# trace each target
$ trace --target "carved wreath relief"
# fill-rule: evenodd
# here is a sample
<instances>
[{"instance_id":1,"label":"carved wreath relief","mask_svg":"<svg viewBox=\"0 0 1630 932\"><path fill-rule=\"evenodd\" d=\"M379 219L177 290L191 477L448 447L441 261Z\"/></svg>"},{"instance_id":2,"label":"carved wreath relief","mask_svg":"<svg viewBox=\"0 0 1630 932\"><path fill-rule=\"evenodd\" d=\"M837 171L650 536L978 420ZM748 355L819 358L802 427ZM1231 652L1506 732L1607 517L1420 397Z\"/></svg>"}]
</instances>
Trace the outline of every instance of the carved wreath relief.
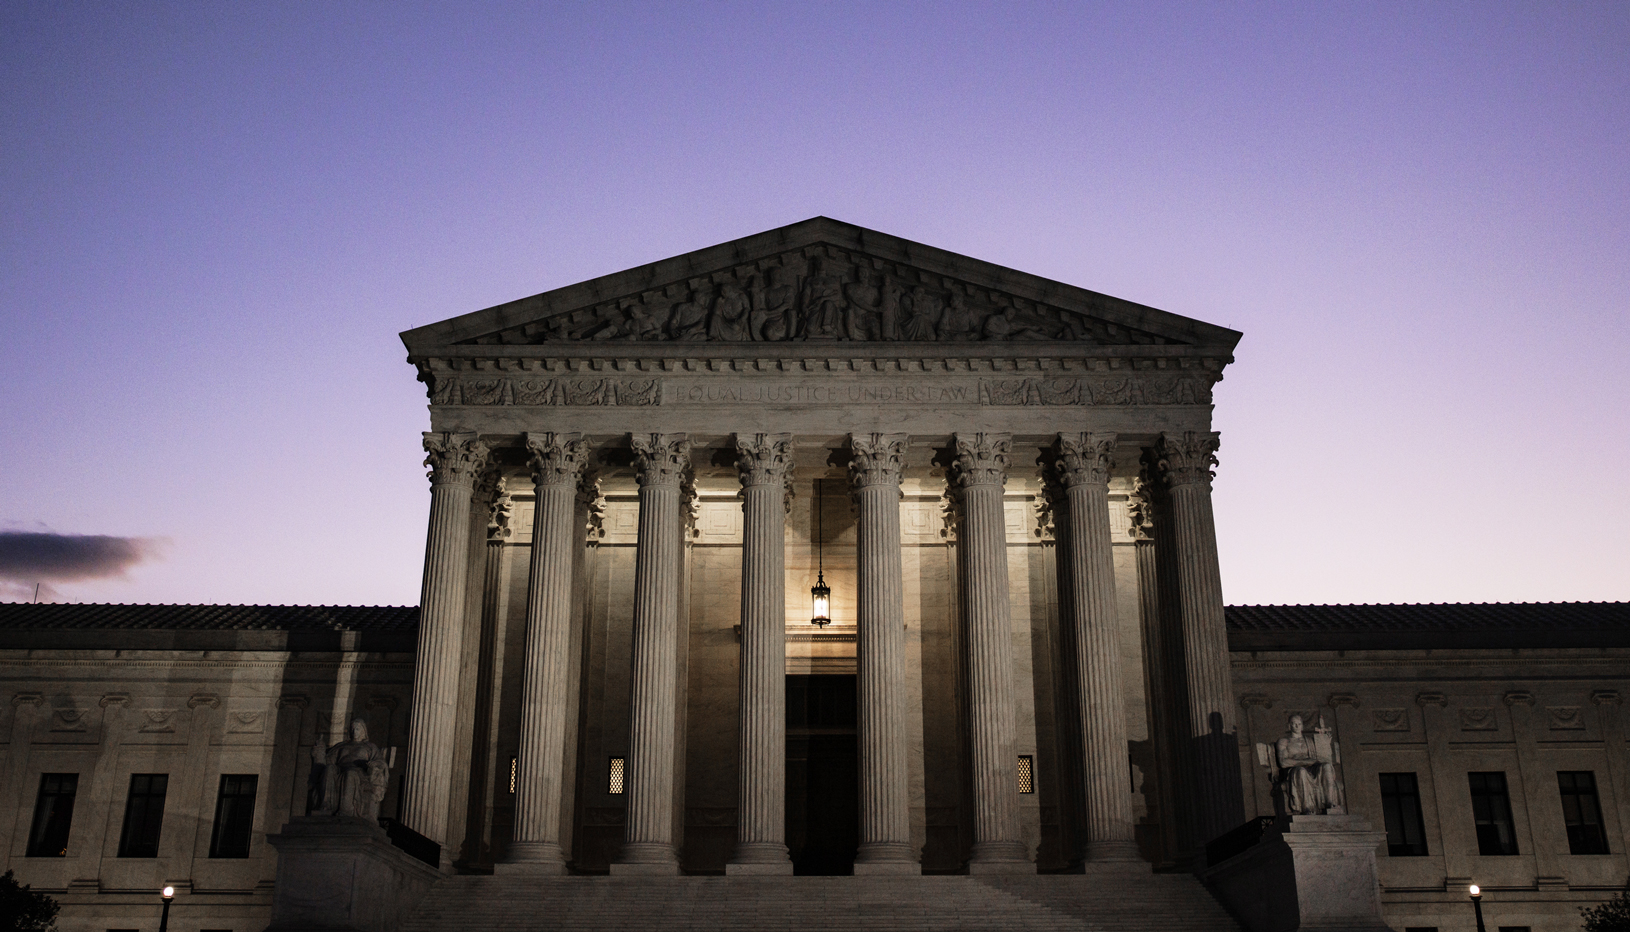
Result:
<instances>
[{"instance_id":1,"label":"carved wreath relief","mask_svg":"<svg viewBox=\"0 0 1630 932\"><path fill-rule=\"evenodd\" d=\"M473 339L474 344L533 344L560 341L634 341L737 342L830 341L880 342L1055 341L1113 344L1162 344L1166 338L895 263L829 246L816 246L767 260L690 279Z\"/></svg>"}]
</instances>

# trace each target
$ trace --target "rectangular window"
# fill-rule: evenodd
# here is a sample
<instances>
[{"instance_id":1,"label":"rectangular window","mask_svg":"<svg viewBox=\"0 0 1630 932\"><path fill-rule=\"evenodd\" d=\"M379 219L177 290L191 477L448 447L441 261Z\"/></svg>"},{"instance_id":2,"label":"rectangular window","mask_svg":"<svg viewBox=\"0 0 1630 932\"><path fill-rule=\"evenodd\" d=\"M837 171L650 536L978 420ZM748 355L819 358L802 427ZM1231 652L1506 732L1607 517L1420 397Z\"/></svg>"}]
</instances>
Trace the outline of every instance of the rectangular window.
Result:
<instances>
[{"instance_id":1,"label":"rectangular window","mask_svg":"<svg viewBox=\"0 0 1630 932\"><path fill-rule=\"evenodd\" d=\"M1034 774L1034 765L1033 756L1021 754L1018 758L1018 790L1020 794L1031 794L1035 793Z\"/></svg>"},{"instance_id":2,"label":"rectangular window","mask_svg":"<svg viewBox=\"0 0 1630 932\"><path fill-rule=\"evenodd\" d=\"M157 857L167 786L167 774L132 774L129 789L122 833L117 857L138 858L152 858Z\"/></svg>"},{"instance_id":3,"label":"rectangular window","mask_svg":"<svg viewBox=\"0 0 1630 932\"><path fill-rule=\"evenodd\" d=\"M1396 857L1428 855L1417 777L1414 772L1404 773L1383 773L1379 775L1389 856Z\"/></svg>"},{"instance_id":4,"label":"rectangular window","mask_svg":"<svg viewBox=\"0 0 1630 932\"><path fill-rule=\"evenodd\" d=\"M238 775L222 774L220 781L209 857L214 858L249 858L258 780L258 775Z\"/></svg>"},{"instance_id":5,"label":"rectangular window","mask_svg":"<svg viewBox=\"0 0 1630 932\"><path fill-rule=\"evenodd\" d=\"M1515 837L1506 779L1504 772L1472 772L1468 774L1479 851L1479 855L1490 856L1515 855L1519 853Z\"/></svg>"},{"instance_id":6,"label":"rectangular window","mask_svg":"<svg viewBox=\"0 0 1630 932\"><path fill-rule=\"evenodd\" d=\"M1438 932L1438 927L1406 927L1404 932Z\"/></svg>"},{"instance_id":7,"label":"rectangular window","mask_svg":"<svg viewBox=\"0 0 1630 932\"><path fill-rule=\"evenodd\" d=\"M609 761L609 770L608 791L609 795L620 795L624 793L624 785L625 757L611 757Z\"/></svg>"},{"instance_id":8,"label":"rectangular window","mask_svg":"<svg viewBox=\"0 0 1630 932\"><path fill-rule=\"evenodd\" d=\"M518 757L512 756L509 763L509 777L508 792L512 794L516 793L518 772Z\"/></svg>"},{"instance_id":9,"label":"rectangular window","mask_svg":"<svg viewBox=\"0 0 1630 932\"><path fill-rule=\"evenodd\" d=\"M1531 932L1531 927L1527 926L1498 926L1498 932Z\"/></svg>"},{"instance_id":10,"label":"rectangular window","mask_svg":"<svg viewBox=\"0 0 1630 932\"><path fill-rule=\"evenodd\" d=\"M1570 850L1573 855L1609 854L1593 771L1566 772L1557 773Z\"/></svg>"},{"instance_id":11,"label":"rectangular window","mask_svg":"<svg viewBox=\"0 0 1630 932\"><path fill-rule=\"evenodd\" d=\"M42 773L26 855L28 857L65 857L68 838L74 808L78 774Z\"/></svg>"}]
</instances>

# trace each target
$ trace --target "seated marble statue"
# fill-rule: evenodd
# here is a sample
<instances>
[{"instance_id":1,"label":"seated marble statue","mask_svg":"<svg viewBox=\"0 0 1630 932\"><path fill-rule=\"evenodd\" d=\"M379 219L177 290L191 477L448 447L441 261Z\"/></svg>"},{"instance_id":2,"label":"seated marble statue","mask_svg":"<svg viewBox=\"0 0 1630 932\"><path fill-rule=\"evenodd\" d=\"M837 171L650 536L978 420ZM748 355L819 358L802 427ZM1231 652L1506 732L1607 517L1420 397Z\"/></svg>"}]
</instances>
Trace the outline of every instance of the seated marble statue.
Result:
<instances>
[{"instance_id":1,"label":"seated marble statue","mask_svg":"<svg viewBox=\"0 0 1630 932\"><path fill-rule=\"evenodd\" d=\"M320 801L312 811L318 815L362 818L372 822L377 821L380 805L385 795L390 762L387 752L369 740L366 723L359 718L351 721L351 739L326 748L320 745L312 747L313 771L321 767Z\"/></svg>"},{"instance_id":2,"label":"seated marble statue","mask_svg":"<svg viewBox=\"0 0 1630 932\"><path fill-rule=\"evenodd\" d=\"M1311 735L1304 734L1304 723L1301 715L1292 715L1289 721L1289 731L1271 748L1259 745L1259 762L1267 766L1275 785L1275 797L1284 815L1320 815L1345 813L1344 791L1337 770L1340 763L1339 744L1320 715Z\"/></svg>"}]
</instances>

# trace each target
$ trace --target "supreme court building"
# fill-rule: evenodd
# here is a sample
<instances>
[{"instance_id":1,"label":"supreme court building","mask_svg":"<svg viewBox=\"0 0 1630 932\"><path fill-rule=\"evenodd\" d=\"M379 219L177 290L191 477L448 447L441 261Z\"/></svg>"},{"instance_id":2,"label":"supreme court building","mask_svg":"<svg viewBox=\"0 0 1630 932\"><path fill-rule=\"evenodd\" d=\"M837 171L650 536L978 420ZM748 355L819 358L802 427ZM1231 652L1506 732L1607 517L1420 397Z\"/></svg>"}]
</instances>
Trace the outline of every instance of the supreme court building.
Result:
<instances>
[{"instance_id":1,"label":"supreme court building","mask_svg":"<svg viewBox=\"0 0 1630 932\"><path fill-rule=\"evenodd\" d=\"M0 838L20 878L65 894L73 930L106 928L145 885L184 880L201 928L265 926L277 858L264 839L304 810L310 747L331 743L353 715L398 756L382 811L437 845L446 880L429 895L441 928L568 876L754 878L780 874L979 878L1094 923L1092 903L1056 899L1073 877L1170 879L1095 927L1129 928L1173 902L1201 928L1237 928L1192 876L1214 842L1276 806L1254 748L1283 734L1289 714L1325 718L1341 743L1349 809L1388 834L1378 849L1382 906L1396 929L1471 929L1462 885L1481 880L1519 928L1575 928L1577 909L1624 885L1630 837L1630 760L1621 703L1630 670L1630 610L1625 606L1224 607L1210 493L1218 446L1211 401L1240 333L821 217L404 332L402 337L429 398L429 524L420 609L340 609L103 613L0 613L0 681L12 688L0 801L21 813ZM130 773L171 768L187 819L149 868L114 854ZM73 772L98 829L63 831L60 869L33 853L42 778ZM220 778L236 769L263 780L243 867L213 864ZM1496 771L1505 810L1488 807ZM1484 844L1504 831L1509 853Z\"/></svg>"}]
</instances>

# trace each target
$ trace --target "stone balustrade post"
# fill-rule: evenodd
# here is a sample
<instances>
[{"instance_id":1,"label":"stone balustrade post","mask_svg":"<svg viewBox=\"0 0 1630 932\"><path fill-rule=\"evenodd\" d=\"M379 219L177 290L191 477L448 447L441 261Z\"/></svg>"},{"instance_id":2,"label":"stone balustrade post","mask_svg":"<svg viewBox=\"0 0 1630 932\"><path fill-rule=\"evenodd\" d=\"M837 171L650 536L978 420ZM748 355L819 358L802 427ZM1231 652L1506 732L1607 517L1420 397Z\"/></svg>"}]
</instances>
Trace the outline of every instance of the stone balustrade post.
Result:
<instances>
[{"instance_id":1,"label":"stone balustrade post","mask_svg":"<svg viewBox=\"0 0 1630 932\"><path fill-rule=\"evenodd\" d=\"M1114 433L1059 434L1055 467L1066 501L1069 570L1067 598L1074 626L1077 676L1076 712L1084 740L1083 782L1087 837L1085 856L1090 861L1137 860L1130 787L1125 715L1121 679L1121 656L1108 499L1108 483L1116 441Z\"/></svg>"},{"instance_id":2,"label":"stone balustrade post","mask_svg":"<svg viewBox=\"0 0 1630 932\"><path fill-rule=\"evenodd\" d=\"M570 649L575 552L581 545L576 520L578 486L588 461L589 445L576 433L526 433L525 439L536 495L528 587L520 739L518 750L514 834L507 859L545 873L566 873L565 855L561 845L561 798L572 659Z\"/></svg>"},{"instance_id":3,"label":"stone balustrade post","mask_svg":"<svg viewBox=\"0 0 1630 932\"><path fill-rule=\"evenodd\" d=\"M975 819L975 842L969 866L971 873L1033 871L1019 821L1011 617L1003 492L1009 463L1010 436L1002 433L956 434L955 478L962 500L962 545L965 550L968 642L968 678Z\"/></svg>"},{"instance_id":4,"label":"stone balustrade post","mask_svg":"<svg viewBox=\"0 0 1630 932\"><path fill-rule=\"evenodd\" d=\"M1190 745L1193 768L1197 844L1202 844L1238 826L1244 820L1236 719L1210 487L1220 438L1216 432L1162 433L1157 449L1158 464L1166 483L1178 583L1178 614L1181 620L1184 670L1188 700L1188 733L1180 737Z\"/></svg>"},{"instance_id":5,"label":"stone balustrade post","mask_svg":"<svg viewBox=\"0 0 1630 932\"><path fill-rule=\"evenodd\" d=\"M467 603L472 495L478 478L486 466L490 448L473 433L425 433L423 441L432 488L414 680L409 748L402 813L403 823L443 846L443 862L449 861L447 828L455 739L461 641Z\"/></svg>"},{"instance_id":6,"label":"stone balustrade post","mask_svg":"<svg viewBox=\"0 0 1630 932\"><path fill-rule=\"evenodd\" d=\"M678 873L675 839L675 781L679 632L681 521L681 487L689 470L689 442L686 434L649 434L632 436L639 491L632 646L633 658L625 842L612 873Z\"/></svg>"},{"instance_id":7,"label":"stone balustrade post","mask_svg":"<svg viewBox=\"0 0 1630 932\"><path fill-rule=\"evenodd\" d=\"M739 710L739 784L737 844L726 873L792 874L792 866L785 841L786 724L785 719L785 506L791 472L791 433L736 435L744 514L741 592L741 646Z\"/></svg>"},{"instance_id":8,"label":"stone balustrade post","mask_svg":"<svg viewBox=\"0 0 1630 932\"><path fill-rule=\"evenodd\" d=\"M852 491L858 510L857 533L857 682L861 825L855 874L919 872L911 842L907 765L906 678L900 512L902 470L908 444L907 434L851 434L852 459L849 467Z\"/></svg>"}]
</instances>

